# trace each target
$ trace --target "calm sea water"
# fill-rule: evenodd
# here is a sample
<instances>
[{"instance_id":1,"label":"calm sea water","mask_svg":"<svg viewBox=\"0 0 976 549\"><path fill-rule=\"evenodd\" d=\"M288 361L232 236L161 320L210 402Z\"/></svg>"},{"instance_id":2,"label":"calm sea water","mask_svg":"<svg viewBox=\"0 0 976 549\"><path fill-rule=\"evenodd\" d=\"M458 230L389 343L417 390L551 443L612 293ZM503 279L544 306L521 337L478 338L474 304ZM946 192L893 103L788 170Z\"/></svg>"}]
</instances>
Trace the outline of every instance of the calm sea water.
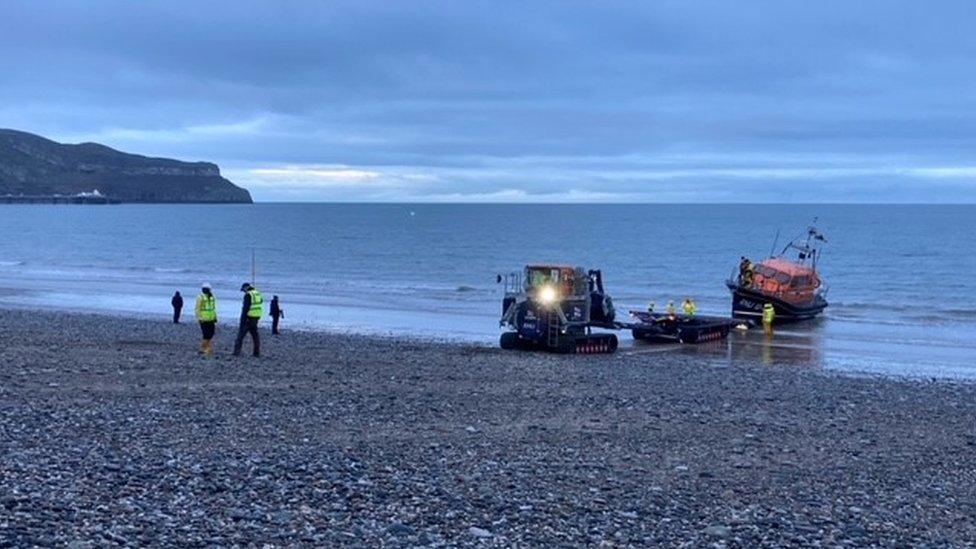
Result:
<instances>
[{"instance_id":1,"label":"calm sea water","mask_svg":"<svg viewBox=\"0 0 976 549\"><path fill-rule=\"evenodd\" d=\"M520 269L527 262L561 262L601 269L619 309L642 308L649 302L694 297L703 313L728 314L730 301L723 282L743 254L758 259L768 254L778 229L781 245L816 217L829 240L820 263L832 303L824 319L779 330L770 341L757 334L736 334L729 343L702 351L673 348L661 352L703 352L711 357L793 363L805 367L923 376L976 377L976 206L539 205L375 205L263 204L250 206L140 205L89 207L57 206L0 206L0 227L6 236L0 266L0 301L5 305L168 315L170 295L178 288L186 296L189 309L202 281L214 283L223 319L232 320L238 313L240 283L250 279L252 250L257 259L257 283L266 294L280 294L288 326L437 337L495 342L501 292L494 275ZM631 346L623 352L645 352L652 361L658 351Z\"/></svg>"}]
</instances>

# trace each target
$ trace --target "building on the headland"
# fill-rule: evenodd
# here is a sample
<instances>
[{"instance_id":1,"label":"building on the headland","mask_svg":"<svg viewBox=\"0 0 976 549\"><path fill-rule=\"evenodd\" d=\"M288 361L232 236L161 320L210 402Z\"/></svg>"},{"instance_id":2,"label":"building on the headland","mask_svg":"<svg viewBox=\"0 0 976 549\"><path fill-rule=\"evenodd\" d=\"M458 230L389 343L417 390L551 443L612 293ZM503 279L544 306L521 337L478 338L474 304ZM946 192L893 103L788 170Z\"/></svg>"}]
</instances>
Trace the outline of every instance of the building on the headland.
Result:
<instances>
[{"instance_id":1,"label":"building on the headland","mask_svg":"<svg viewBox=\"0 0 976 549\"><path fill-rule=\"evenodd\" d=\"M95 205L108 204L120 204L122 201L102 194L97 188L89 192L81 192L70 195L55 194L51 195L28 195L20 194L18 195L8 194L0 196L0 203L9 204L79 204L84 205L91 204Z\"/></svg>"}]
</instances>

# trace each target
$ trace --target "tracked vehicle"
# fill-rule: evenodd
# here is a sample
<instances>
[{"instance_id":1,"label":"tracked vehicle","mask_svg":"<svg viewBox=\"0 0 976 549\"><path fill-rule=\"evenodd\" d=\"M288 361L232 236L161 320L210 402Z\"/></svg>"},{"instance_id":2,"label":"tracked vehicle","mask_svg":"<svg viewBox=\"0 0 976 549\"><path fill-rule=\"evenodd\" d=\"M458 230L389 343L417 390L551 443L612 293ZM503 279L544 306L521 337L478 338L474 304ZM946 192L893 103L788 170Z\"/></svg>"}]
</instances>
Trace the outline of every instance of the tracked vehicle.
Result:
<instances>
[{"instance_id":1,"label":"tracked vehicle","mask_svg":"<svg viewBox=\"0 0 976 549\"><path fill-rule=\"evenodd\" d=\"M614 330L621 328L615 321L615 312L611 297L604 292L602 273L598 270L585 270L580 267L561 265L537 264L526 266L522 272L498 276L498 282L505 285L500 326L509 329L500 336L500 344L503 349L533 349L561 353L614 353L618 345L617 335L610 333L593 333L594 328Z\"/></svg>"}]
</instances>

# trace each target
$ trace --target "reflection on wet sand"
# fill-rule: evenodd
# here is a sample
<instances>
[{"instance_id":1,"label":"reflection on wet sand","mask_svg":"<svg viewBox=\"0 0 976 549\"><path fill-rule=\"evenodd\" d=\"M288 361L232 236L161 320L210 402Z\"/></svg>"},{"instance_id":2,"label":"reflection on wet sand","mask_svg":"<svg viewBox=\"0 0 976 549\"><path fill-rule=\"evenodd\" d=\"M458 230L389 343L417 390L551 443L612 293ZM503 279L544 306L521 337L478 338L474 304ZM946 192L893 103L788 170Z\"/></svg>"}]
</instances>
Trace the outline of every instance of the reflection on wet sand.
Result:
<instances>
[{"instance_id":1,"label":"reflection on wet sand","mask_svg":"<svg viewBox=\"0 0 976 549\"><path fill-rule=\"evenodd\" d=\"M930 331L924 338L917 337L913 328L896 329L890 326L882 333L873 325L828 318L776 327L768 334L760 326L745 330L733 329L727 340L699 345L650 345L638 342L621 352L648 353L677 353L709 362L712 366L751 365L779 366L836 371L859 375L868 374L898 375L919 378L974 378L972 357L976 351L976 338L969 335L967 329Z\"/></svg>"},{"instance_id":2,"label":"reflection on wet sand","mask_svg":"<svg viewBox=\"0 0 976 549\"><path fill-rule=\"evenodd\" d=\"M774 366L791 366L820 369L825 367L822 337L816 329L808 327L774 329L768 332L760 328L754 328L747 330L733 330L727 340L695 345L657 345L635 342L633 352L641 353L654 351L667 352L675 352L709 359L726 361L728 365L760 364Z\"/></svg>"},{"instance_id":3,"label":"reflection on wet sand","mask_svg":"<svg viewBox=\"0 0 976 549\"><path fill-rule=\"evenodd\" d=\"M737 330L730 335L728 349L730 363L759 362L765 365L784 365L823 368L823 352L820 340L816 332L804 332L772 329L768 331L760 329L744 331Z\"/></svg>"}]
</instances>

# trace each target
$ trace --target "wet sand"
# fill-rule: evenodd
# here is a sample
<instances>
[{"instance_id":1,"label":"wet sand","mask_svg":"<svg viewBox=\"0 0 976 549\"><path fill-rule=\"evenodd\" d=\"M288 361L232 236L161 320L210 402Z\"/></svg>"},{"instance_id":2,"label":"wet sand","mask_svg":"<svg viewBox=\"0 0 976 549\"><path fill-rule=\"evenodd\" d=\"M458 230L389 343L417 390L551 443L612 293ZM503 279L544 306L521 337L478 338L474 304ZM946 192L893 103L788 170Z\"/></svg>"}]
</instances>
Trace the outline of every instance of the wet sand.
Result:
<instances>
[{"instance_id":1,"label":"wet sand","mask_svg":"<svg viewBox=\"0 0 976 549\"><path fill-rule=\"evenodd\" d=\"M0 545L319 545L678 545L760 546L805 545L964 545L976 542L976 384L835 375L804 363L803 355L763 365L763 350L728 353L714 348L699 350L636 348L611 356L558 356L507 352L483 347L404 340L289 332L274 338L264 331L264 358L228 358L233 327L220 326L217 361L197 358L197 326L100 316L0 311L3 348L0 366Z\"/></svg>"}]
</instances>

